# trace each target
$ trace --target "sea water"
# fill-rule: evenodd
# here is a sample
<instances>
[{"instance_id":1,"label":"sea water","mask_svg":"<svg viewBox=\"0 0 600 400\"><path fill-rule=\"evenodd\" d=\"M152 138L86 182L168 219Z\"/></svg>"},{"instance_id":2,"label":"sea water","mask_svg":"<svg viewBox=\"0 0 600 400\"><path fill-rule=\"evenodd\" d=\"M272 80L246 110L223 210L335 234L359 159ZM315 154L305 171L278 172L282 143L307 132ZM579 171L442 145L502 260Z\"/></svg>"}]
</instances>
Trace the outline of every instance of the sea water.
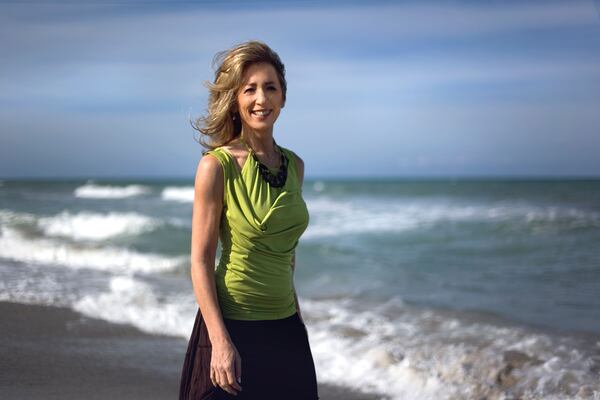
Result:
<instances>
[{"instance_id":1,"label":"sea water","mask_svg":"<svg viewBox=\"0 0 600 400\"><path fill-rule=\"evenodd\" d=\"M329 382L398 399L600 399L600 180L309 180L302 190L310 212L310 223L297 248L295 280L320 382ZM165 181L0 181L0 300L66 306L93 317L134 325L149 333L189 337L197 308L189 275L189 264L193 179Z\"/></svg>"}]
</instances>

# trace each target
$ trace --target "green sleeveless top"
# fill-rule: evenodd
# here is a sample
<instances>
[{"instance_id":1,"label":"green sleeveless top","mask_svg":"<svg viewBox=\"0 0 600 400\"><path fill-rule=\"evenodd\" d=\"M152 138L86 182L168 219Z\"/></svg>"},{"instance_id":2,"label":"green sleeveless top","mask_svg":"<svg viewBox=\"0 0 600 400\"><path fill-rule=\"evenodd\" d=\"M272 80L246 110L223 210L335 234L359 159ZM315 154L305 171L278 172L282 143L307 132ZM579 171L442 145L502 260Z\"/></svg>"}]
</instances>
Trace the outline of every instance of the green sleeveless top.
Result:
<instances>
[{"instance_id":1,"label":"green sleeveless top","mask_svg":"<svg viewBox=\"0 0 600 400\"><path fill-rule=\"evenodd\" d=\"M294 152L279 146L288 159L288 172L285 185L280 188L271 187L261 176L256 160L249 154L241 171L231 153L220 147L202 153L212 155L218 159L224 170L224 196L220 227L221 256L215 273L217 293L223 317L241 320L269 320L289 317L296 312L291 264L294 251L302 234L308 226L309 216L298 179Z\"/></svg>"}]
</instances>

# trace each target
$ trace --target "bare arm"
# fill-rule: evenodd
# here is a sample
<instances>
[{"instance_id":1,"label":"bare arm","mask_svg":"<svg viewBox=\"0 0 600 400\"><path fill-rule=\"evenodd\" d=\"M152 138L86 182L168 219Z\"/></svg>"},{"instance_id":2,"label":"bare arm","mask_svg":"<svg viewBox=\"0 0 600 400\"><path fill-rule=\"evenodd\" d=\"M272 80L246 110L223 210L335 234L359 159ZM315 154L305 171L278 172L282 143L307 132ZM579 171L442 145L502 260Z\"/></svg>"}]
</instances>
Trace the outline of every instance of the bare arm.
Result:
<instances>
[{"instance_id":1,"label":"bare arm","mask_svg":"<svg viewBox=\"0 0 600 400\"><path fill-rule=\"evenodd\" d=\"M192 218L191 251L191 275L195 296L208 330L211 343L216 342L231 341L224 324L218 302L214 274L216 251L218 241L220 218L222 210L223 194L223 171L218 160L210 156L205 156L199 161L195 181L195 191Z\"/></svg>"},{"instance_id":2,"label":"bare arm","mask_svg":"<svg viewBox=\"0 0 600 400\"><path fill-rule=\"evenodd\" d=\"M209 155L202 157L198 165L195 181L195 191L192 218L191 251L191 275L195 296L206 325L212 347L211 366L210 378L215 386L220 386L229 393L234 394L242 388L238 383L241 378L241 358L233 343L224 323L218 300L214 275L215 271L215 261L221 215L223 208L224 184L224 173L219 161L215 157Z\"/></svg>"}]
</instances>

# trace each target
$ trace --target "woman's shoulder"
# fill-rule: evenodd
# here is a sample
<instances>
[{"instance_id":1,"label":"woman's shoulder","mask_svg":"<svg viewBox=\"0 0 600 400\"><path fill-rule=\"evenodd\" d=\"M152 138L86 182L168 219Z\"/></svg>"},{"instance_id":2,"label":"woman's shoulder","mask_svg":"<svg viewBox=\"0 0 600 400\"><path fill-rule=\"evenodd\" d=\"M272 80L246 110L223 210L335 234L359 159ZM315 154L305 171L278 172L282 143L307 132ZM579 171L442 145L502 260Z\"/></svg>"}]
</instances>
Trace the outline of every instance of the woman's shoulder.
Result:
<instances>
[{"instance_id":1,"label":"woman's shoulder","mask_svg":"<svg viewBox=\"0 0 600 400\"><path fill-rule=\"evenodd\" d=\"M210 155L217 159L224 166L227 161L227 155L222 147L223 146L219 146L214 148L203 151L202 154L203 158L208 155Z\"/></svg>"},{"instance_id":2,"label":"woman's shoulder","mask_svg":"<svg viewBox=\"0 0 600 400\"><path fill-rule=\"evenodd\" d=\"M294 151L290 149L283 146L279 146L284 152L287 155L293 157L296 164L302 164L303 166L303 161L301 157Z\"/></svg>"},{"instance_id":3,"label":"woman's shoulder","mask_svg":"<svg viewBox=\"0 0 600 400\"><path fill-rule=\"evenodd\" d=\"M209 149L201 152L202 156L198 163L198 169L202 168L210 170L221 169L219 170L223 171L223 159L219 151L216 151L216 149ZM220 166L222 168L216 168Z\"/></svg>"},{"instance_id":4,"label":"woman's shoulder","mask_svg":"<svg viewBox=\"0 0 600 400\"><path fill-rule=\"evenodd\" d=\"M290 149L286 148L282 146L278 146L284 151L282 152L287 153L291 166L295 171L299 181L302 182L304 175L304 162L300 156L295 152Z\"/></svg>"},{"instance_id":5,"label":"woman's shoulder","mask_svg":"<svg viewBox=\"0 0 600 400\"><path fill-rule=\"evenodd\" d=\"M201 152L203 156L209 154L213 155L217 153L221 153L222 149L222 146L217 146L219 147L210 148Z\"/></svg>"}]
</instances>

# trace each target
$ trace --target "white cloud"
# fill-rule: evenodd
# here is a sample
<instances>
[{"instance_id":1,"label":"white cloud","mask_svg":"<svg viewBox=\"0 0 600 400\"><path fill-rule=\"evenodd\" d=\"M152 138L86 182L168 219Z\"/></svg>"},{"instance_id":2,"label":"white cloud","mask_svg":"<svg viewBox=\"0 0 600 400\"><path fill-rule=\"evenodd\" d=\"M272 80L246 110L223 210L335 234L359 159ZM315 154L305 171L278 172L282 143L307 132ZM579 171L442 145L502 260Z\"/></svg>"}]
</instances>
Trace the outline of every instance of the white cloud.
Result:
<instances>
[{"instance_id":1,"label":"white cloud","mask_svg":"<svg viewBox=\"0 0 600 400\"><path fill-rule=\"evenodd\" d=\"M600 124L596 111L600 100L593 90L600 80L600 55L586 50L593 42L578 42L578 48L543 41L547 34L580 38L585 29L598 24L596 11L590 2L515 2L499 5L464 4L301 7L249 10L176 8L163 12L125 13L106 7L0 5L0 36L11 39L0 42L3 61L0 65L0 101L4 107L0 119L10 140L3 139L3 147L12 144L23 163L7 160L4 168L29 168L53 174L47 165L62 165L62 171L77 164L90 174L108 158L119 159L107 173L145 172L176 171L187 172L199 155L187 121L188 112L197 116L206 107L206 90L200 84L213 76L210 64L214 53L244 39L262 38L280 53L288 69L290 98L277 126L277 138L306 157L309 175L324 170L332 162L364 172L356 160L367 152L371 165L377 165L380 157L393 163L400 158L419 168L474 163L496 158L495 150L500 149L518 165L541 147L547 150L537 158L547 160L590 159L589 150L600 145L591 133ZM465 101L465 88L503 85L516 87L508 100L473 96ZM518 41L524 34L552 50L531 52ZM93 152L78 156L67 155L89 143L85 135L93 135ZM486 40L492 37L515 46L501 52Z\"/></svg>"},{"instance_id":2,"label":"white cloud","mask_svg":"<svg viewBox=\"0 0 600 400\"><path fill-rule=\"evenodd\" d=\"M597 12L590 1L570 1L497 4L428 5L424 4L310 7L279 7L256 10L240 7L236 9L174 9L167 12L144 12L143 5L138 6L140 13L114 11L94 14L96 7L72 5L0 5L4 11L0 17L0 36L11 38L0 45L11 57L23 61L38 59L52 62L52 51L58 49L56 62L85 58L98 61L106 58L151 60L188 59L204 59L206 55L245 39L266 37L286 51L302 49L311 52L310 43L315 43L318 52L328 48L363 46L370 40L389 42L391 48L397 40L444 38L451 36L469 36L499 32L514 32L553 28L593 26L598 24ZM39 18L50 10L55 17L61 8L71 11L78 10L81 17Z\"/></svg>"}]
</instances>

